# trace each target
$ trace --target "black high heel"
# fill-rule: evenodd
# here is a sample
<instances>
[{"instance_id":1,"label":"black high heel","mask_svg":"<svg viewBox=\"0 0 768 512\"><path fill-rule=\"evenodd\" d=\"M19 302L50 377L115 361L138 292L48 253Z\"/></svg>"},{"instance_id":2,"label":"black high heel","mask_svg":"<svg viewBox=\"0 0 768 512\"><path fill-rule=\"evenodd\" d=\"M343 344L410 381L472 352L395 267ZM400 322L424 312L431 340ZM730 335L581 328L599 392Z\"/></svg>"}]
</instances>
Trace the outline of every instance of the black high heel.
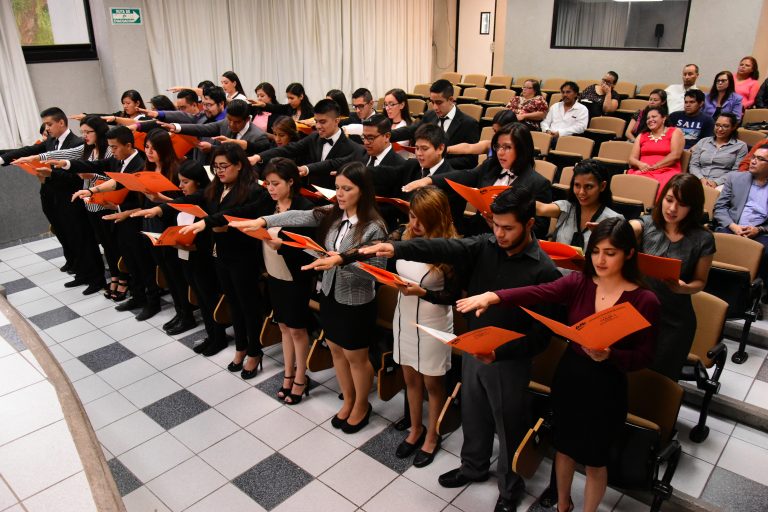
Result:
<instances>
[{"instance_id":1,"label":"black high heel","mask_svg":"<svg viewBox=\"0 0 768 512\"><path fill-rule=\"evenodd\" d=\"M282 387L277 391L277 397L282 400L286 400L285 399L290 393L292 388L288 388ZM284 380L289 380L293 382L295 378L295 376L288 376L284 375Z\"/></svg>"},{"instance_id":2,"label":"black high heel","mask_svg":"<svg viewBox=\"0 0 768 512\"><path fill-rule=\"evenodd\" d=\"M241 374L241 379L248 380L253 378L257 375L259 370L263 369L263 356L259 356L259 361L255 367L251 370L242 369Z\"/></svg>"},{"instance_id":3,"label":"black high heel","mask_svg":"<svg viewBox=\"0 0 768 512\"><path fill-rule=\"evenodd\" d=\"M342 431L347 434L353 434L359 432L363 428L369 423L370 416L372 412L372 406L369 402L367 412L363 419L359 423L352 425L348 421L340 427Z\"/></svg>"},{"instance_id":4,"label":"black high heel","mask_svg":"<svg viewBox=\"0 0 768 512\"><path fill-rule=\"evenodd\" d=\"M301 393L297 394L292 393L292 388L290 393L284 400L287 405L295 405L301 402L304 395L309 396L310 384L310 378L307 376L305 376L305 383L299 383L294 381L293 386L303 388L303 390ZM287 400L290 399L290 401Z\"/></svg>"},{"instance_id":5,"label":"black high heel","mask_svg":"<svg viewBox=\"0 0 768 512\"><path fill-rule=\"evenodd\" d=\"M111 292L111 299L116 302L120 302L126 299L128 291L128 280L118 280L118 285L115 291ZM122 292L119 288L123 288Z\"/></svg>"},{"instance_id":6,"label":"black high heel","mask_svg":"<svg viewBox=\"0 0 768 512\"><path fill-rule=\"evenodd\" d=\"M104 297L108 299L113 299L114 294L117 292L117 289L119 282L117 279L112 279L109 284L109 286L104 292Z\"/></svg>"}]
</instances>

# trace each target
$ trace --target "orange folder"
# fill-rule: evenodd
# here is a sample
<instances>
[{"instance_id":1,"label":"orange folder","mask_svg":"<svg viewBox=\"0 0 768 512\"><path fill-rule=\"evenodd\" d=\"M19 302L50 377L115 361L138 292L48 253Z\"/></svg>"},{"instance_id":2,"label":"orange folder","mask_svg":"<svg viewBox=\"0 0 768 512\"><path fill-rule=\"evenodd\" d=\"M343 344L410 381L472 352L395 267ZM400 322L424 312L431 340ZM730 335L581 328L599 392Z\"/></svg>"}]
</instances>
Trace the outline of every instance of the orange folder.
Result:
<instances>
[{"instance_id":1,"label":"orange folder","mask_svg":"<svg viewBox=\"0 0 768 512\"><path fill-rule=\"evenodd\" d=\"M179 232L184 226L171 226L165 230L162 234L142 231L152 242L156 246L191 246L195 237L195 233L180 234Z\"/></svg>"},{"instance_id":2,"label":"orange folder","mask_svg":"<svg viewBox=\"0 0 768 512\"><path fill-rule=\"evenodd\" d=\"M145 151L145 143L147 135L147 132L142 132L138 131L133 131L134 139L134 148L135 148L143 152Z\"/></svg>"},{"instance_id":3,"label":"orange folder","mask_svg":"<svg viewBox=\"0 0 768 512\"><path fill-rule=\"evenodd\" d=\"M149 171L143 171L134 173L124 173L106 172L107 175L130 190L145 193L161 193L167 191L178 191L180 189L159 172Z\"/></svg>"},{"instance_id":4,"label":"orange folder","mask_svg":"<svg viewBox=\"0 0 768 512\"><path fill-rule=\"evenodd\" d=\"M555 333L565 338L573 341L587 348L598 350L606 349L616 342L627 336L650 326L649 322L628 302L624 302L607 309L598 312L584 319L569 327L559 322L524 308L520 308L545 325Z\"/></svg>"},{"instance_id":5,"label":"orange folder","mask_svg":"<svg viewBox=\"0 0 768 512\"><path fill-rule=\"evenodd\" d=\"M190 135L178 134L171 134L171 141L177 157L180 158L184 157L190 150L196 147L199 142L198 138Z\"/></svg>"},{"instance_id":6,"label":"orange folder","mask_svg":"<svg viewBox=\"0 0 768 512\"><path fill-rule=\"evenodd\" d=\"M384 269L362 262L358 262L359 267L373 276L379 283L397 288L399 286L405 286L409 283L403 278L395 273L390 272Z\"/></svg>"},{"instance_id":7,"label":"orange folder","mask_svg":"<svg viewBox=\"0 0 768 512\"><path fill-rule=\"evenodd\" d=\"M208 214L203 209L196 205L191 204L173 203L168 203L168 207L169 206L181 212L190 214L197 218L205 218Z\"/></svg>"},{"instance_id":8,"label":"orange folder","mask_svg":"<svg viewBox=\"0 0 768 512\"><path fill-rule=\"evenodd\" d=\"M37 176L37 168L42 167L47 167L49 166L42 162L38 159L36 159L29 162L11 164L21 168L25 172L33 176Z\"/></svg>"},{"instance_id":9,"label":"orange folder","mask_svg":"<svg viewBox=\"0 0 768 512\"><path fill-rule=\"evenodd\" d=\"M398 152L402 150L415 154L415 150L416 150L415 146L409 146L401 143L395 142L392 143L393 149L397 152Z\"/></svg>"},{"instance_id":10,"label":"orange folder","mask_svg":"<svg viewBox=\"0 0 768 512\"><path fill-rule=\"evenodd\" d=\"M574 270L582 270L584 265L585 259L583 252L579 248L561 243L546 241L539 241L540 246L544 252L548 255L558 267Z\"/></svg>"},{"instance_id":11,"label":"orange folder","mask_svg":"<svg viewBox=\"0 0 768 512\"><path fill-rule=\"evenodd\" d=\"M638 268L641 273L647 276L662 280L679 280L680 276L682 261L678 259L655 256L640 252L638 255Z\"/></svg>"},{"instance_id":12,"label":"orange folder","mask_svg":"<svg viewBox=\"0 0 768 512\"><path fill-rule=\"evenodd\" d=\"M305 124L300 122L296 122L296 127L297 131L301 132L307 135L311 134L313 132L313 128Z\"/></svg>"},{"instance_id":13,"label":"orange folder","mask_svg":"<svg viewBox=\"0 0 768 512\"><path fill-rule=\"evenodd\" d=\"M500 193L509 188L508 186L492 186L484 187L479 189L463 185L448 179L446 181L459 195L465 199L478 210L482 215L490 215L490 206L493 201Z\"/></svg>"},{"instance_id":14,"label":"orange folder","mask_svg":"<svg viewBox=\"0 0 768 512\"><path fill-rule=\"evenodd\" d=\"M248 236L262 240L269 240L274 239L265 228L260 228L256 230L246 231L238 228L242 233ZM234 216L224 215L224 217L228 222L241 221L248 221L253 219L242 218Z\"/></svg>"},{"instance_id":15,"label":"orange folder","mask_svg":"<svg viewBox=\"0 0 768 512\"><path fill-rule=\"evenodd\" d=\"M443 342L457 349L473 355L484 354L489 354L500 346L506 343L523 337L523 334L493 326L488 326L456 336L454 334L441 331L425 326L419 324L415 324L417 328L422 330Z\"/></svg>"},{"instance_id":16,"label":"orange folder","mask_svg":"<svg viewBox=\"0 0 768 512\"><path fill-rule=\"evenodd\" d=\"M380 196L376 196L375 200L380 203L392 204L393 205L402 211L406 213L410 210L410 203L406 201L399 198L391 198Z\"/></svg>"},{"instance_id":17,"label":"orange folder","mask_svg":"<svg viewBox=\"0 0 768 512\"><path fill-rule=\"evenodd\" d=\"M316 252L324 257L328 255L324 248L308 237L287 231L282 232L294 241L283 241L283 244L293 247Z\"/></svg>"},{"instance_id":18,"label":"orange folder","mask_svg":"<svg viewBox=\"0 0 768 512\"><path fill-rule=\"evenodd\" d=\"M108 192L96 193L86 199L91 203L102 205L106 203L111 203L116 205L120 205L124 202L130 190L124 188L119 190ZM95 180L95 186L97 187L103 183L105 183L105 180Z\"/></svg>"}]
</instances>

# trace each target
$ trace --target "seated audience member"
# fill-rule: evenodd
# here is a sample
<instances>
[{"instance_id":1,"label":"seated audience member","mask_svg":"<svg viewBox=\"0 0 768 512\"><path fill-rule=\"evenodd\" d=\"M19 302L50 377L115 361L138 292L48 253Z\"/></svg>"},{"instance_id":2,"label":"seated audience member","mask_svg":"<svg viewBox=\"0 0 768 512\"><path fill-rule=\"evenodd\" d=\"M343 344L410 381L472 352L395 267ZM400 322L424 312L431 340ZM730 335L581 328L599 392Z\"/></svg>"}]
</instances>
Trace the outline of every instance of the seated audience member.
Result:
<instances>
[{"instance_id":1,"label":"seated audience member","mask_svg":"<svg viewBox=\"0 0 768 512\"><path fill-rule=\"evenodd\" d=\"M705 94L701 91L697 89L689 89L685 94L684 110L671 113L668 119L668 124L679 129L683 132L685 143L685 149L689 149L700 140L713 135L714 121L711 116L703 112L703 108L705 100Z\"/></svg>"},{"instance_id":2,"label":"seated audience member","mask_svg":"<svg viewBox=\"0 0 768 512\"><path fill-rule=\"evenodd\" d=\"M335 180L330 172L338 170L345 163L363 159L363 148L348 139L339 127L339 108L334 100L324 99L315 104L314 113L316 131L300 140L281 147L273 148L250 157L250 161L254 165L262 162L267 164L273 157L287 157L300 162L308 162L299 166L300 175L307 177L309 183L331 189L335 187Z\"/></svg>"},{"instance_id":3,"label":"seated audience member","mask_svg":"<svg viewBox=\"0 0 768 512\"><path fill-rule=\"evenodd\" d=\"M682 111L684 107L684 96L686 92L693 89L697 89L696 82L699 77L699 67L695 64L688 64L683 68L682 75L683 83L669 85L665 90L667 97L667 105L670 113Z\"/></svg>"},{"instance_id":4,"label":"seated audience member","mask_svg":"<svg viewBox=\"0 0 768 512\"><path fill-rule=\"evenodd\" d=\"M637 137L646 127L645 118L649 107L657 107L661 108L663 112L668 113L666 91L659 89L655 89L649 94L648 106L635 112L635 113L630 120L625 132L625 136L629 142L633 142Z\"/></svg>"},{"instance_id":5,"label":"seated audience member","mask_svg":"<svg viewBox=\"0 0 768 512\"><path fill-rule=\"evenodd\" d=\"M761 147L753 154L748 172L736 173L729 173L722 190L715 204L714 215L718 225L717 232L724 232L753 239L766 246L761 264L760 275L765 281L768 277L768 185L768 147Z\"/></svg>"},{"instance_id":6,"label":"seated audience member","mask_svg":"<svg viewBox=\"0 0 768 512\"><path fill-rule=\"evenodd\" d=\"M295 121L291 117L285 116L278 116L273 122L272 126L274 142L277 147L285 146L300 139L299 134L297 130Z\"/></svg>"},{"instance_id":7,"label":"seated audience member","mask_svg":"<svg viewBox=\"0 0 768 512\"><path fill-rule=\"evenodd\" d=\"M446 148L446 154L470 154L492 156L492 139L481 140L476 143L460 143ZM494 134L503 126L517 121L516 115L513 111L504 109L497 112L493 117L491 126Z\"/></svg>"},{"instance_id":8,"label":"seated audience member","mask_svg":"<svg viewBox=\"0 0 768 512\"><path fill-rule=\"evenodd\" d=\"M273 123L277 116L261 108L254 108L251 112L253 117L252 121L255 125L268 134L268 138L272 139L271 135L273 131L272 128ZM277 104L276 93L273 85L268 82L261 82L256 86L255 91L257 100L266 104Z\"/></svg>"},{"instance_id":9,"label":"seated audience member","mask_svg":"<svg viewBox=\"0 0 768 512\"><path fill-rule=\"evenodd\" d=\"M247 101L247 97L241 82L237 74L233 71L225 71L220 78L220 83L226 94L227 103L236 99L248 102Z\"/></svg>"},{"instance_id":10,"label":"seated audience member","mask_svg":"<svg viewBox=\"0 0 768 512\"><path fill-rule=\"evenodd\" d=\"M740 61L737 72L735 76L735 92L742 96L742 104L744 109L750 108L755 104L760 86L758 79L759 75L758 64L755 58L751 56L747 56Z\"/></svg>"},{"instance_id":11,"label":"seated audience member","mask_svg":"<svg viewBox=\"0 0 768 512\"><path fill-rule=\"evenodd\" d=\"M748 152L746 144L737 138L738 122L735 115L728 113L719 115L715 123L715 136L701 139L691 150L692 155L689 166L689 172L700 179L703 185L714 188L722 188L729 173L737 170L738 165Z\"/></svg>"},{"instance_id":12,"label":"seated audience member","mask_svg":"<svg viewBox=\"0 0 768 512\"><path fill-rule=\"evenodd\" d=\"M768 138L765 138L754 145L748 153L742 160L739 165L738 170L741 171L745 171L749 170L750 165L752 158L758 149L768 145Z\"/></svg>"},{"instance_id":13,"label":"seated audience member","mask_svg":"<svg viewBox=\"0 0 768 512\"><path fill-rule=\"evenodd\" d=\"M394 130L391 138L392 142L415 140L414 135L418 128L425 124L437 125L445 132L447 145L455 145L463 142L474 143L479 140L480 129L477 121L457 108L455 104L453 85L447 80L441 79L434 82L430 87L430 101L433 108L425 113L421 120ZM453 169L468 169L477 166L477 157L473 155L447 155Z\"/></svg>"},{"instance_id":14,"label":"seated audience member","mask_svg":"<svg viewBox=\"0 0 768 512\"><path fill-rule=\"evenodd\" d=\"M335 101L339 107L339 113L341 118L349 118L351 114L348 101L344 92L338 89L330 89L326 94L326 98L330 99Z\"/></svg>"},{"instance_id":15,"label":"seated audience member","mask_svg":"<svg viewBox=\"0 0 768 512\"><path fill-rule=\"evenodd\" d=\"M390 120L394 129L409 125L413 122L409 108L407 93L401 89L395 88L386 92L384 98L384 110L387 116Z\"/></svg>"},{"instance_id":16,"label":"seated audience member","mask_svg":"<svg viewBox=\"0 0 768 512\"><path fill-rule=\"evenodd\" d=\"M589 86L582 91L580 97L580 102L586 106L589 112L589 118L600 116L616 111L619 106L619 95L613 89L618 81L618 74L613 71L608 71L602 79L600 84L594 84Z\"/></svg>"},{"instance_id":17,"label":"seated audience member","mask_svg":"<svg viewBox=\"0 0 768 512\"><path fill-rule=\"evenodd\" d=\"M755 107L758 108L768 108L768 78L761 85L756 98Z\"/></svg>"},{"instance_id":18,"label":"seated audience member","mask_svg":"<svg viewBox=\"0 0 768 512\"><path fill-rule=\"evenodd\" d=\"M735 84L733 74L729 71L723 71L716 75L714 82L710 91L705 98L704 113L711 116L713 120L717 118L720 113L727 112L734 113L740 121L743 110L743 97L735 92Z\"/></svg>"},{"instance_id":19,"label":"seated audience member","mask_svg":"<svg viewBox=\"0 0 768 512\"><path fill-rule=\"evenodd\" d=\"M551 203L536 202L536 212L538 216L558 219L551 237L554 241L581 248L585 251L590 239L591 231L588 224L600 222L605 219L622 216L608 207L612 202L612 195L601 164L597 160L588 159L577 163L574 169L567 199L555 201Z\"/></svg>"},{"instance_id":20,"label":"seated audience member","mask_svg":"<svg viewBox=\"0 0 768 512\"><path fill-rule=\"evenodd\" d=\"M350 113L348 122L344 124L359 124L377 114L374 106L374 102L372 94L367 88L357 88L352 94L352 106L355 111Z\"/></svg>"},{"instance_id":21,"label":"seated audience member","mask_svg":"<svg viewBox=\"0 0 768 512\"><path fill-rule=\"evenodd\" d=\"M540 82L537 80L526 80L523 85L520 95L513 96L507 104L506 108L513 111L516 115L518 121L527 125L531 130L540 131L540 123L546 117L549 107L545 97L541 94Z\"/></svg>"},{"instance_id":22,"label":"seated audience member","mask_svg":"<svg viewBox=\"0 0 768 512\"><path fill-rule=\"evenodd\" d=\"M457 302L458 310L465 314L476 310L478 315L485 313L491 305L502 303L507 307L494 307L489 311L510 312L514 306L531 306L543 303L564 305L567 309L567 323L575 324L598 311L602 311L620 303L630 303L649 322L649 326L623 338L607 349L596 351L571 342L558 364L553 378L551 399L554 423L555 467L558 497L557 511L574 511L574 504L571 495L572 482L577 463L585 466L586 478L583 507L584 512L597 512L605 492L608 479L607 466L623 432L627 414L628 388L626 373L646 368L652 360L656 341L660 305L653 292L643 286L637 263L637 245L631 225L624 219L612 218L598 224L589 244L583 272L574 272L554 282L538 285L500 290L462 299Z\"/></svg>"},{"instance_id":23,"label":"seated audience member","mask_svg":"<svg viewBox=\"0 0 768 512\"><path fill-rule=\"evenodd\" d=\"M226 119L215 123L197 124L183 124L177 123L161 125L175 133L207 137L212 137L221 142L235 142L249 154L254 154L269 148L269 141L264 132L252 123L248 104L241 100L232 100L227 104Z\"/></svg>"},{"instance_id":24,"label":"seated audience member","mask_svg":"<svg viewBox=\"0 0 768 512\"><path fill-rule=\"evenodd\" d=\"M562 100L551 107L541 124L541 130L552 135L555 140L558 136L577 135L584 133L588 126L589 118L589 113L587 108L578 101L579 91L579 86L575 82L567 81L561 86L560 91L562 96Z\"/></svg>"},{"instance_id":25,"label":"seated audience member","mask_svg":"<svg viewBox=\"0 0 768 512\"><path fill-rule=\"evenodd\" d=\"M700 223L703 216L704 193L702 185L696 177L686 173L673 176L666 184L657 200L652 214L630 222L639 241L639 250L650 255L679 259L682 263L679 280L663 281L645 276L648 285L656 294L662 306L654 361L650 368L677 381L693 342L696 330L696 317L692 306L691 295L700 291L705 287L715 251L714 236Z\"/></svg>"},{"instance_id":26,"label":"seated audience member","mask_svg":"<svg viewBox=\"0 0 768 512\"><path fill-rule=\"evenodd\" d=\"M684 141L682 133L679 129L665 126L666 116L659 107L649 107L646 116L646 130L635 140L632 152L629 159L630 168L626 173L631 174L638 174L660 181L659 194L671 177L682 172L680 160L683 151Z\"/></svg>"}]
</instances>

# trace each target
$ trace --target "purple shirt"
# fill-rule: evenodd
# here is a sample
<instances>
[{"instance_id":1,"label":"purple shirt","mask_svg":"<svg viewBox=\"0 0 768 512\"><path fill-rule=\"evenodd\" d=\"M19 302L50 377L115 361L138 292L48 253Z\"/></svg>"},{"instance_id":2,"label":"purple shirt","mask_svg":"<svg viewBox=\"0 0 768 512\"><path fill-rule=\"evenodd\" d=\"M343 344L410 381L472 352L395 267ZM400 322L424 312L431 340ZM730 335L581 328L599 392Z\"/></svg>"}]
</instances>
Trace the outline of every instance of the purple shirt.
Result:
<instances>
[{"instance_id":1,"label":"purple shirt","mask_svg":"<svg viewBox=\"0 0 768 512\"><path fill-rule=\"evenodd\" d=\"M768 185L758 186L753 179L746 203L739 220L738 224L742 226L761 226L768 218Z\"/></svg>"},{"instance_id":2,"label":"purple shirt","mask_svg":"<svg viewBox=\"0 0 768 512\"><path fill-rule=\"evenodd\" d=\"M720 113L732 112L740 120L742 116L743 108L742 102L743 100L742 96L736 93L733 93L724 100ZM703 108L703 112L710 116L714 117L715 112L718 106L716 98L713 102L709 94L705 94L705 103Z\"/></svg>"}]
</instances>

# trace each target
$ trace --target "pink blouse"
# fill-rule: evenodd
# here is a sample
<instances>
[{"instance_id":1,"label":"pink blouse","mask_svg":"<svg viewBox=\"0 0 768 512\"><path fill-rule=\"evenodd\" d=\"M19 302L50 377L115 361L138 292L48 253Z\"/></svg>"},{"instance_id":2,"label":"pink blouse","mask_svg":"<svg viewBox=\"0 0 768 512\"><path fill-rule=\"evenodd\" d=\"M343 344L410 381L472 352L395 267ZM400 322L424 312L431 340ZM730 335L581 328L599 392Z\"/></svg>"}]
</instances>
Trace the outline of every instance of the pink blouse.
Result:
<instances>
[{"instance_id":1,"label":"pink blouse","mask_svg":"<svg viewBox=\"0 0 768 512\"><path fill-rule=\"evenodd\" d=\"M735 78L735 92L742 96L742 104L745 109L753 106L755 102L760 86L759 81L752 78L748 78L741 81Z\"/></svg>"}]
</instances>

